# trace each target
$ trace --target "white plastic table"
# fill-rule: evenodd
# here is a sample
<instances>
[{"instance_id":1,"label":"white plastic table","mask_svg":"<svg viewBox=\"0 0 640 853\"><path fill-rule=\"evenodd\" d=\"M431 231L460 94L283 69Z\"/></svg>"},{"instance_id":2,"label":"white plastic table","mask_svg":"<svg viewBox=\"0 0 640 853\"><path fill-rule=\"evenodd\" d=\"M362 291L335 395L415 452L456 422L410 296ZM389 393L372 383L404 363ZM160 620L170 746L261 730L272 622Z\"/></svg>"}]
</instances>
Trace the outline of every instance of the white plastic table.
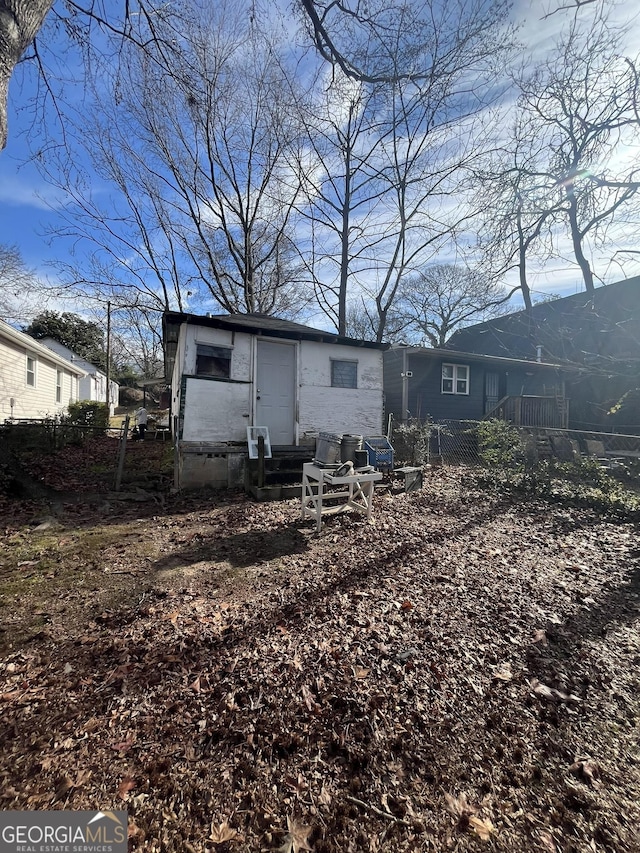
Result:
<instances>
[{"instance_id":1,"label":"white plastic table","mask_svg":"<svg viewBox=\"0 0 640 853\"><path fill-rule=\"evenodd\" d=\"M338 513L350 509L366 514L368 519L371 515L374 484L382 478L382 472L356 473L346 476L334 476L333 470L320 467L313 463L303 463L303 470L301 506L303 519L309 517L316 519L317 531L321 530L322 516ZM343 487L342 489L327 491L325 487Z\"/></svg>"}]
</instances>

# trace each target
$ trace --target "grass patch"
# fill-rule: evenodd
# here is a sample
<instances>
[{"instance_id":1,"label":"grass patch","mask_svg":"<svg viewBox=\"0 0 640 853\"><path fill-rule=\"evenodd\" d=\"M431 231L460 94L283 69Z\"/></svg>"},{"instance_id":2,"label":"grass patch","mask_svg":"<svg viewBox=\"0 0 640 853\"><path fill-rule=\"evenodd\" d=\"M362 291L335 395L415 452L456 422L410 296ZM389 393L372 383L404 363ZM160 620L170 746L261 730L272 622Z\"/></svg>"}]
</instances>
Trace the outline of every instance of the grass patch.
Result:
<instances>
[{"instance_id":1,"label":"grass patch","mask_svg":"<svg viewBox=\"0 0 640 853\"><path fill-rule=\"evenodd\" d=\"M157 548L152 539L143 536L130 524L98 526L69 530L62 527L44 532L21 531L10 537L0 557L0 609L5 630L0 635L0 646L15 646L37 633L46 625L61 622L82 624L106 607L114 607L128 601L137 582L133 574L125 572L118 574L120 563L146 565L157 555ZM104 578L113 571L116 580Z\"/></svg>"}]
</instances>

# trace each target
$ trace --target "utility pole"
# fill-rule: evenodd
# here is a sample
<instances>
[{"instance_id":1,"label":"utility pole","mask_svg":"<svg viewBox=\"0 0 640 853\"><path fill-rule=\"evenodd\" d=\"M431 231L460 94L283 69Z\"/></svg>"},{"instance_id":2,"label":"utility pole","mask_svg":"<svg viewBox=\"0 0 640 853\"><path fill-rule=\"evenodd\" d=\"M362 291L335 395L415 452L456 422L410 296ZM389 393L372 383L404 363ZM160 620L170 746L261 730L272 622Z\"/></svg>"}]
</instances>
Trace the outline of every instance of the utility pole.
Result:
<instances>
[{"instance_id":1,"label":"utility pole","mask_svg":"<svg viewBox=\"0 0 640 853\"><path fill-rule=\"evenodd\" d=\"M111 322L111 311L110 300L107 303L107 319L106 342L106 396L107 416L109 416L110 408L110 375L111 371L110 358L110 344Z\"/></svg>"}]
</instances>

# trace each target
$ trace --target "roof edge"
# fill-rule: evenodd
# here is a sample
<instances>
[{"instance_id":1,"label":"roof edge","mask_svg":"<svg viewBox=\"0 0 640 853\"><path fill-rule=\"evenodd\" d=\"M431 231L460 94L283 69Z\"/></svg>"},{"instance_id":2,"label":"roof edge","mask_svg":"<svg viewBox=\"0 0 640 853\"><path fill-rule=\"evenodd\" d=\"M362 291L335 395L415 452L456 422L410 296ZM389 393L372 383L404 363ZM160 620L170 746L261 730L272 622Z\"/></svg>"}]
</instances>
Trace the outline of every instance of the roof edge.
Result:
<instances>
[{"instance_id":1,"label":"roof edge","mask_svg":"<svg viewBox=\"0 0 640 853\"><path fill-rule=\"evenodd\" d=\"M30 336L13 328L6 321L0 320L0 335L2 335L19 345L58 365L63 367L78 376L84 376L87 372L78 367L70 361L59 355L49 348Z\"/></svg>"},{"instance_id":2,"label":"roof edge","mask_svg":"<svg viewBox=\"0 0 640 853\"><path fill-rule=\"evenodd\" d=\"M262 327L259 323L243 322L234 321L233 315L222 315L210 316L176 312L165 312L163 316L163 326L188 324L244 332L260 336L293 340L306 340L379 350L387 350L391 344L352 338L298 324L299 328L276 328ZM276 317L271 317L273 321L287 323ZM252 315L241 315L251 319Z\"/></svg>"}]
</instances>

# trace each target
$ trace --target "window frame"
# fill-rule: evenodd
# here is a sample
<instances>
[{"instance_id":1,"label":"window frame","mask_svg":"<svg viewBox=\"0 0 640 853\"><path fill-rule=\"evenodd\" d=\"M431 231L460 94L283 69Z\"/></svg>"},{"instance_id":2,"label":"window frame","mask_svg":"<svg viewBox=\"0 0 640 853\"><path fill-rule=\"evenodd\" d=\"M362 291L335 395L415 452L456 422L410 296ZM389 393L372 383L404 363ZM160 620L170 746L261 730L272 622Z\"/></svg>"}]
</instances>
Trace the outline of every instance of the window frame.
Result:
<instances>
[{"instance_id":1,"label":"window frame","mask_svg":"<svg viewBox=\"0 0 640 853\"><path fill-rule=\"evenodd\" d=\"M231 374L232 354L233 350L232 346L201 341L196 343L196 352L194 370L194 375L199 378L220 379L231 379ZM224 360L221 351L228 355L228 359L224 359L228 364L228 372L225 374L200 372L198 368L198 363L200 355L213 359L217 359ZM201 348L205 348L218 351L218 355L202 353L198 352Z\"/></svg>"},{"instance_id":2,"label":"window frame","mask_svg":"<svg viewBox=\"0 0 640 853\"><path fill-rule=\"evenodd\" d=\"M449 395L468 396L470 392L470 370L469 365L458 364L454 363L442 363L441 378L441 393ZM458 383L464 382L465 390L458 390ZM451 390L445 390L445 382L451 382ZM445 376L445 369L450 367L451 371L451 376ZM464 371L464 377L460 375Z\"/></svg>"},{"instance_id":3,"label":"window frame","mask_svg":"<svg viewBox=\"0 0 640 853\"><path fill-rule=\"evenodd\" d=\"M25 378L26 388L37 388L37 366L38 360L36 355L28 352L25 355ZM30 371L29 362L33 362L33 367ZM29 381L30 376L31 374L34 380Z\"/></svg>"},{"instance_id":4,"label":"window frame","mask_svg":"<svg viewBox=\"0 0 640 853\"><path fill-rule=\"evenodd\" d=\"M64 378L64 373L62 369L56 369L56 382L55 399L56 403L62 403L63 382Z\"/></svg>"},{"instance_id":5,"label":"window frame","mask_svg":"<svg viewBox=\"0 0 640 853\"><path fill-rule=\"evenodd\" d=\"M358 359L341 359L330 357L330 382L332 388L340 388L350 390L357 390L358 386ZM353 378L354 384L339 384L335 382L336 377L334 372L336 365L346 365L353 366L355 372Z\"/></svg>"}]
</instances>

